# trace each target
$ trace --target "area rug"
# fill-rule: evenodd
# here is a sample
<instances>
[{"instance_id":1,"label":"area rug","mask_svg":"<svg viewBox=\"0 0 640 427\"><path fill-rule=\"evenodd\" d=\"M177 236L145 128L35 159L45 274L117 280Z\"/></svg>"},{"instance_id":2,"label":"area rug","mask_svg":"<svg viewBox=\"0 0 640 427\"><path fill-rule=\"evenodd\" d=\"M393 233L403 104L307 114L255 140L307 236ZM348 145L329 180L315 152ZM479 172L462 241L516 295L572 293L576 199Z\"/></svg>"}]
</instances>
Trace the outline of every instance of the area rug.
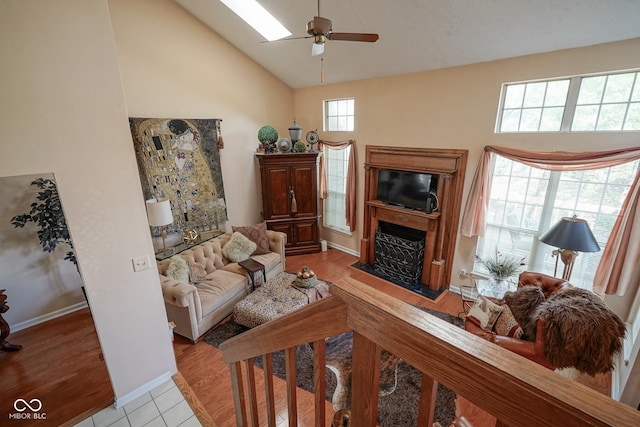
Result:
<instances>
[{"instance_id":1,"label":"area rug","mask_svg":"<svg viewBox=\"0 0 640 427\"><path fill-rule=\"evenodd\" d=\"M372 265L364 263L358 261L350 266L351 267L372 275L387 281L408 290L423 296L434 301L444 292L444 287L436 291L432 290L427 286L420 283L412 286L399 281L375 270Z\"/></svg>"},{"instance_id":2,"label":"area rug","mask_svg":"<svg viewBox=\"0 0 640 427\"><path fill-rule=\"evenodd\" d=\"M378 424L382 427L392 427L415 426L417 422L419 397L420 393L422 374L415 368L400 360L397 366L397 384L394 391L387 395L379 397L378 410ZM313 350L310 344L304 344L296 347L296 386L313 393ZM438 385L434 420L444 426L448 425L455 416L455 393L443 386ZM249 329L230 320L207 332L204 337L205 342L216 347L226 340ZM273 352L273 374L280 378L285 378L284 359L284 351ZM424 311L459 327L463 328L463 321L454 316L421 307L417 307ZM330 403L336 386L336 377L327 367L326 374L326 399ZM254 361L255 367L262 368L262 357L256 357ZM327 358L331 351L329 340L327 346Z\"/></svg>"}]
</instances>

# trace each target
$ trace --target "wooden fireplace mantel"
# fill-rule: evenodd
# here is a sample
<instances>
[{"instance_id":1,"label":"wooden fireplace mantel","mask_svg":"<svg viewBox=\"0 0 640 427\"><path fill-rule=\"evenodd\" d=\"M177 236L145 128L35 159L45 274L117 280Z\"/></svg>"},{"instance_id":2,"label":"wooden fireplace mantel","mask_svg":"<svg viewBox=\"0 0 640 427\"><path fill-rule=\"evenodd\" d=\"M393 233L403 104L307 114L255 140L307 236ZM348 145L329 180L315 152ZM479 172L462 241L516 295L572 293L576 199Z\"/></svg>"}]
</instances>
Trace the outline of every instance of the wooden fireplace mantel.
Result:
<instances>
[{"instance_id":1,"label":"wooden fireplace mantel","mask_svg":"<svg viewBox=\"0 0 640 427\"><path fill-rule=\"evenodd\" d=\"M462 193L468 150L417 148L411 148L372 146L366 146L364 223L360 262L373 265L375 254L374 250L375 233L380 221L396 224L426 232L424 260L421 282L431 289L436 290L448 286L445 279L451 276L451 262L454 252L461 206ZM387 205L376 199L378 175L379 169L388 169L433 174L437 179L437 194L439 202L439 211L428 214L424 212Z\"/></svg>"}]
</instances>

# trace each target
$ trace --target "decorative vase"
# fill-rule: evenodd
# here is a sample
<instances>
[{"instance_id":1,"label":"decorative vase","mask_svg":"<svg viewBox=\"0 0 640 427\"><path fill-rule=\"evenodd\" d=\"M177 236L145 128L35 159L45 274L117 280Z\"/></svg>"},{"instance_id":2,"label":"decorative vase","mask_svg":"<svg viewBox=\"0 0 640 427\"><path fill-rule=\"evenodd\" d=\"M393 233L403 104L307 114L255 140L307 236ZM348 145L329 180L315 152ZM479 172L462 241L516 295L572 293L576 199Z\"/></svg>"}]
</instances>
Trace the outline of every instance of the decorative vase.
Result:
<instances>
[{"instance_id":1,"label":"decorative vase","mask_svg":"<svg viewBox=\"0 0 640 427\"><path fill-rule=\"evenodd\" d=\"M502 298L504 294L509 288L509 284L506 278L490 277L488 281L489 285L489 289L490 289L494 297L498 298Z\"/></svg>"},{"instance_id":2,"label":"decorative vase","mask_svg":"<svg viewBox=\"0 0 640 427\"><path fill-rule=\"evenodd\" d=\"M298 125L297 124L295 118L292 126L288 129L289 131L291 142L295 144L295 142L299 141L301 138L302 132L302 128Z\"/></svg>"}]
</instances>

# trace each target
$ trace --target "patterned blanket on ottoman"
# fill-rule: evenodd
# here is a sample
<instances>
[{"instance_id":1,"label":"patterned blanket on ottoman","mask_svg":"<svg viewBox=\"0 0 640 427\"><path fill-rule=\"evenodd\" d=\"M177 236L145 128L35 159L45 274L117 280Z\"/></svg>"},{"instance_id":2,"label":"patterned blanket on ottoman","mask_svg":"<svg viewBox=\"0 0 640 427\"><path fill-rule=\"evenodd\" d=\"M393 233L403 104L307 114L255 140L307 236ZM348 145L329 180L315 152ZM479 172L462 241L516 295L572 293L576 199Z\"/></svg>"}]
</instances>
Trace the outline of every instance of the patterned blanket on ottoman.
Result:
<instances>
[{"instance_id":1,"label":"patterned blanket on ottoman","mask_svg":"<svg viewBox=\"0 0 640 427\"><path fill-rule=\"evenodd\" d=\"M296 275L291 273L281 272L241 301L235 305L233 312L236 323L252 328L287 314L321 298L328 295L328 283L318 280L313 288L301 288L294 286Z\"/></svg>"}]
</instances>

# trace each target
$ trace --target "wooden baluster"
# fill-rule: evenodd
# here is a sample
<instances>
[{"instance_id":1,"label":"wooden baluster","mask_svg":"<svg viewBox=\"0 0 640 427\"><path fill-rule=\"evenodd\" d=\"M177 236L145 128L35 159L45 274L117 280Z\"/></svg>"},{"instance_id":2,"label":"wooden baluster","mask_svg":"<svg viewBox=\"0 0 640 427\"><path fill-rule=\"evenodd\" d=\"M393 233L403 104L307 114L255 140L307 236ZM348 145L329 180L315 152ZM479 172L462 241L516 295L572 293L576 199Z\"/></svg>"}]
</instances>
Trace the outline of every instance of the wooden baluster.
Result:
<instances>
[{"instance_id":1,"label":"wooden baluster","mask_svg":"<svg viewBox=\"0 0 640 427\"><path fill-rule=\"evenodd\" d=\"M351 422L353 426L364 427L375 427L377 422L379 388L380 370L380 347L362 335L354 331L353 336L352 369L352 418Z\"/></svg>"},{"instance_id":2,"label":"wooden baluster","mask_svg":"<svg viewBox=\"0 0 640 427\"><path fill-rule=\"evenodd\" d=\"M417 426L429 426L433 425L436 402L437 391L438 383L433 379L423 372L418 412L418 419Z\"/></svg>"},{"instance_id":3,"label":"wooden baluster","mask_svg":"<svg viewBox=\"0 0 640 427\"><path fill-rule=\"evenodd\" d=\"M233 398L236 418L236 427L243 427L247 426L247 417L245 405L245 399L242 381L241 361L240 361L230 364L231 378Z\"/></svg>"},{"instance_id":4,"label":"wooden baluster","mask_svg":"<svg viewBox=\"0 0 640 427\"><path fill-rule=\"evenodd\" d=\"M245 360L245 364L247 380L247 390L249 402L251 425L255 427L259 427L257 401L255 377L255 372L253 368L253 359L251 358Z\"/></svg>"},{"instance_id":5,"label":"wooden baluster","mask_svg":"<svg viewBox=\"0 0 640 427\"><path fill-rule=\"evenodd\" d=\"M267 354L263 355L264 377L265 397L267 409L267 419L269 427L276 427L275 416L274 389L273 376L272 357L271 352Z\"/></svg>"},{"instance_id":6,"label":"wooden baluster","mask_svg":"<svg viewBox=\"0 0 640 427\"><path fill-rule=\"evenodd\" d=\"M295 347L291 347L284 350L287 393L288 411L289 427L297 427L297 407L296 384L296 380Z\"/></svg>"},{"instance_id":7,"label":"wooden baluster","mask_svg":"<svg viewBox=\"0 0 640 427\"><path fill-rule=\"evenodd\" d=\"M313 342L314 354L314 387L315 409L315 427L326 427L325 416L326 375L325 362L326 351L325 340L321 339Z\"/></svg>"}]
</instances>

